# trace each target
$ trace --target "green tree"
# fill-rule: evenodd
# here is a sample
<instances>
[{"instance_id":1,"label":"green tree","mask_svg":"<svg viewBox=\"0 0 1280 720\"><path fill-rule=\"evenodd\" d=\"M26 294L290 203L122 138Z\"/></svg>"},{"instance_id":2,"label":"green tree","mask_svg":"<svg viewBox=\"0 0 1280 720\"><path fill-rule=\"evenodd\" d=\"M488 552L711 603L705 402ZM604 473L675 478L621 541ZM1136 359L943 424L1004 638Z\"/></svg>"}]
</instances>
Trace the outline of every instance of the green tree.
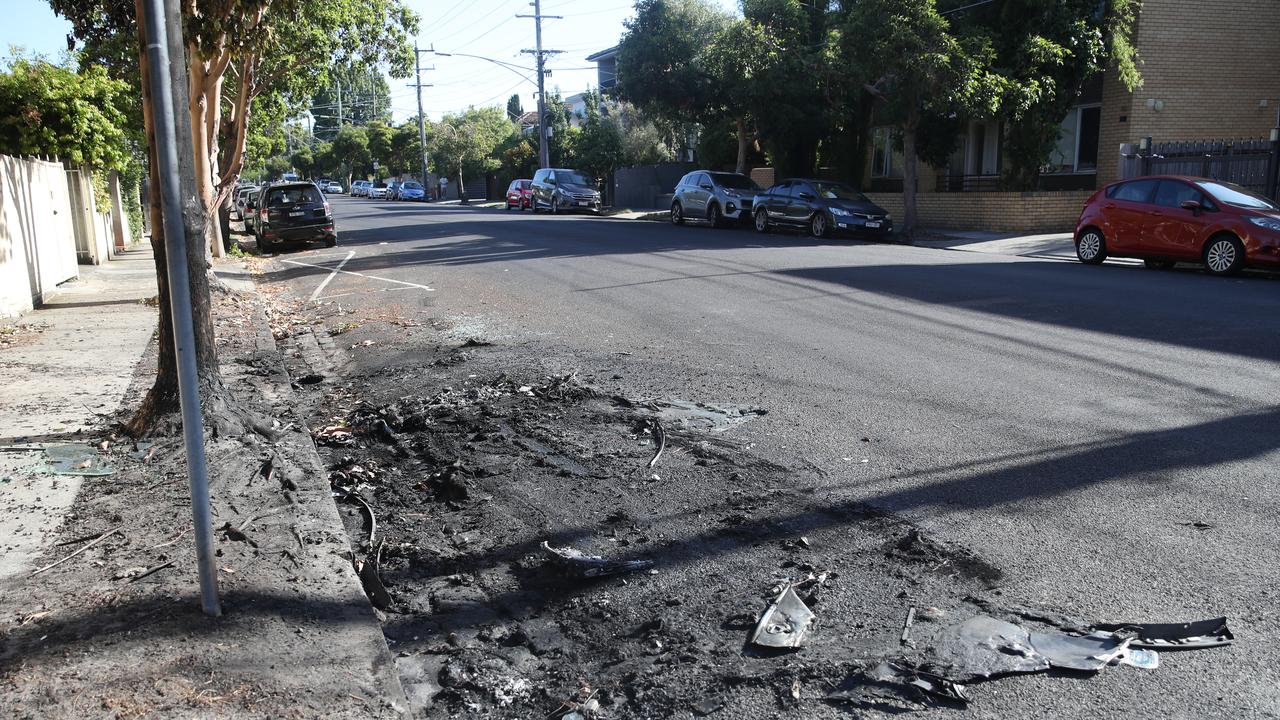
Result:
<instances>
[{"instance_id":1,"label":"green tree","mask_svg":"<svg viewBox=\"0 0 1280 720\"><path fill-rule=\"evenodd\" d=\"M635 17L625 23L625 30L618 47L618 73L616 94L652 115L676 121L698 122L717 109L717 79L706 65L704 51L732 24L732 16L710 0L637 0L635 7Z\"/></svg>"},{"instance_id":2,"label":"green tree","mask_svg":"<svg viewBox=\"0 0 1280 720\"><path fill-rule=\"evenodd\" d=\"M329 155L337 170L346 178L345 187L350 188L353 175L358 174L365 178L371 169L372 156L370 151L368 134L363 127L344 126L337 133L330 145Z\"/></svg>"},{"instance_id":3,"label":"green tree","mask_svg":"<svg viewBox=\"0 0 1280 720\"><path fill-rule=\"evenodd\" d=\"M79 72L43 61L20 58L11 63L8 72L0 73L0 152L13 155L34 154L56 155L75 164L103 170L125 170L133 160L126 131L127 116L124 110L128 88L126 83L110 79L102 67L89 67Z\"/></svg>"},{"instance_id":4,"label":"green tree","mask_svg":"<svg viewBox=\"0 0 1280 720\"><path fill-rule=\"evenodd\" d=\"M337 134L339 109L346 124L367 125L376 121L388 122L391 117L391 102L389 85L381 68L360 63L329 67L327 81L311 95L310 111L315 119L314 132L317 138L330 141Z\"/></svg>"},{"instance_id":5,"label":"green tree","mask_svg":"<svg viewBox=\"0 0 1280 720\"><path fill-rule=\"evenodd\" d=\"M481 108L471 108L461 114L447 115L437 124L433 135L429 142L440 174L456 176L460 197L465 201L464 173L485 173L500 169L502 162L497 156L497 149L517 131L516 126L506 116L505 109L494 107Z\"/></svg>"},{"instance_id":6,"label":"green tree","mask_svg":"<svg viewBox=\"0 0 1280 720\"><path fill-rule=\"evenodd\" d=\"M307 178L316 178L316 163L311 148L304 146L296 150L289 156L288 160L293 169L302 177Z\"/></svg>"},{"instance_id":7,"label":"green tree","mask_svg":"<svg viewBox=\"0 0 1280 720\"><path fill-rule=\"evenodd\" d=\"M367 138L367 144L372 162L378 163L378 173L385 175L392 174L391 167L393 163L392 155L393 149L392 143L394 130L381 121L374 121L365 127Z\"/></svg>"},{"instance_id":8,"label":"green tree","mask_svg":"<svg viewBox=\"0 0 1280 720\"><path fill-rule=\"evenodd\" d=\"M421 141L416 116L395 128L390 141L391 147L388 163L389 170L392 175L400 175L407 174L416 177L422 172L422 156ZM427 123L427 131L430 132L430 123Z\"/></svg>"},{"instance_id":9,"label":"green tree","mask_svg":"<svg viewBox=\"0 0 1280 720\"><path fill-rule=\"evenodd\" d=\"M622 133L616 121L602 116L600 110L601 99L599 93L589 89L584 95L585 115L575 146L575 161L577 166L598 178L608 178L625 160L625 149L623 144Z\"/></svg>"},{"instance_id":10,"label":"green tree","mask_svg":"<svg viewBox=\"0 0 1280 720\"><path fill-rule=\"evenodd\" d=\"M524 112L519 94L512 94L507 102L506 109L509 118L514 121L519 121Z\"/></svg>"}]
</instances>

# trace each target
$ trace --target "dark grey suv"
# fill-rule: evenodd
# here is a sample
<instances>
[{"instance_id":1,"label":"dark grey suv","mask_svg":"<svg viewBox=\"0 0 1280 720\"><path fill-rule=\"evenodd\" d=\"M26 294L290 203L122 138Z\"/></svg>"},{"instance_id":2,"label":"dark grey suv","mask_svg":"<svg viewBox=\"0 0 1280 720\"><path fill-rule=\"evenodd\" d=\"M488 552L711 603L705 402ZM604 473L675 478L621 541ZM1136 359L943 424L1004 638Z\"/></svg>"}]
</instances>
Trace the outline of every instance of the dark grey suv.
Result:
<instances>
[{"instance_id":1,"label":"dark grey suv","mask_svg":"<svg viewBox=\"0 0 1280 720\"><path fill-rule=\"evenodd\" d=\"M336 246L337 238L331 206L314 184L307 182L281 182L265 186L255 200L245 226L256 236L259 249L263 252L272 252L280 243L316 241L321 242L327 247Z\"/></svg>"},{"instance_id":2,"label":"dark grey suv","mask_svg":"<svg viewBox=\"0 0 1280 720\"><path fill-rule=\"evenodd\" d=\"M582 173L571 169L553 168L544 168L536 171L531 183L533 213L545 209L553 213L574 209L590 210L598 214L601 209L601 196L593 181Z\"/></svg>"},{"instance_id":3,"label":"dark grey suv","mask_svg":"<svg viewBox=\"0 0 1280 720\"><path fill-rule=\"evenodd\" d=\"M675 224L680 224L689 219L705 219L716 227L750 218L754 195L760 191L758 185L747 176L736 173L704 171L694 171L685 175L676 186L671 209L671 221Z\"/></svg>"}]
</instances>

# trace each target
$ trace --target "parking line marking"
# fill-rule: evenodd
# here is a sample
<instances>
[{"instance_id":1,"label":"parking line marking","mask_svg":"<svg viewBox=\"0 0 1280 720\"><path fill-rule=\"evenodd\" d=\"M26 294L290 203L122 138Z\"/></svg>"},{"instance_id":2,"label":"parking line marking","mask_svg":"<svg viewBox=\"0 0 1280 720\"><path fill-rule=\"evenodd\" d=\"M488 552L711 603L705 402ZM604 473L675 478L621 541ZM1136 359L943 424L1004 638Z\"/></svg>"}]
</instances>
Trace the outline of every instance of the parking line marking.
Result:
<instances>
[{"instance_id":1,"label":"parking line marking","mask_svg":"<svg viewBox=\"0 0 1280 720\"><path fill-rule=\"evenodd\" d=\"M351 257L355 255L355 251L350 251L347 256L339 264L335 269L324 266L295 260L282 260L283 263L316 268L331 271L329 275L316 290L308 301L314 300L334 276L339 273L401 285L426 291L433 292L434 288L419 284L387 278L374 276L362 273L341 269Z\"/></svg>"},{"instance_id":2,"label":"parking line marking","mask_svg":"<svg viewBox=\"0 0 1280 720\"><path fill-rule=\"evenodd\" d=\"M349 251L346 256L331 272L312 293L307 302L314 302L320 294L341 270L344 265L356 254L355 251Z\"/></svg>"}]
</instances>

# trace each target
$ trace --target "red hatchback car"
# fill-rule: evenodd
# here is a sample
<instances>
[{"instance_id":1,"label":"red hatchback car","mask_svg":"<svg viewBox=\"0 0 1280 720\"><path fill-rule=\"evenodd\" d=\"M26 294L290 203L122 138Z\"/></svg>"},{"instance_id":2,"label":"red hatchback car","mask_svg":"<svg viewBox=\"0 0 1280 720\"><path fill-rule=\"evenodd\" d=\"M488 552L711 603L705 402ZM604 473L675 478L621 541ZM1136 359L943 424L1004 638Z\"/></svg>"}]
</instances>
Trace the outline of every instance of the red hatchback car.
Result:
<instances>
[{"instance_id":1,"label":"red hatchback car","mask_svg":"<svg viewBox=\"0 0 1280 720\"><path fill-rule=\"evenodd\" d=\"M1130 257L1143 259L1150 268L1168 268L1179 262L1201 262L1212 275L1229 275L1247 266L1280 267L1280 205L1239 185L1209 179L1172 176L1155 176L1129 179L1112 184L1092 195L1085 205L1075 233L1076 257L1085 264L1100 264L1108 257Z\"/></svg>"},{"instance_id":2,"label":"red hatchback car","mask_svg":"<svg viewBox=\"0 0 1280 720\"><path fill-rule=\"evenodd\" d=\"M526 208L532 208L533 198L531 183L531 179L518 179L512 181L506 193L506 204L505 209L509 210L514 207L522 211Z\"/></svg>"}]
</instances>

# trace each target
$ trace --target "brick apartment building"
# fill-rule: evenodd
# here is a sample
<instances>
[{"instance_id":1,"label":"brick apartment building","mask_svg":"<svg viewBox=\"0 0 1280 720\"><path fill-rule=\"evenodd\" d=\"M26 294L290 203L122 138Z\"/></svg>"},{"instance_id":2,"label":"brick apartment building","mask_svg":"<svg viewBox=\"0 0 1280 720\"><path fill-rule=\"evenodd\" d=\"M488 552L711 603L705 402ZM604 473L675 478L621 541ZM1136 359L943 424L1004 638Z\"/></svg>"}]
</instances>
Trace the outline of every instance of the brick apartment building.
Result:
<instances>
[{"instance_id":1,"label":"brick apartment building","mask_svg":"<svg viewBox=\"0 0 1280 720\"><path fill-rule=\"evenodd\" d=\"M1077 104L1062 122L1062 134L1042 176L1042 193L997 193L1002 166L1002 129L1000 121L970 122L958 147L945 167L920 166L918 191L923 195L937 193L921 201L922 223L927 225L1042 230L1069 228L1088 192L1120 178L1120 145L1151 137L1156 141L1228 140L1266 138L1280 120L1280 0L1144 0L1135 31L1142 85L1130 93L1111 70L1087 83ZM875 197L892 210L901 206L902 157L893 150L891 127L874 127L866 177Z\"/></svg>"}]
</instances>

